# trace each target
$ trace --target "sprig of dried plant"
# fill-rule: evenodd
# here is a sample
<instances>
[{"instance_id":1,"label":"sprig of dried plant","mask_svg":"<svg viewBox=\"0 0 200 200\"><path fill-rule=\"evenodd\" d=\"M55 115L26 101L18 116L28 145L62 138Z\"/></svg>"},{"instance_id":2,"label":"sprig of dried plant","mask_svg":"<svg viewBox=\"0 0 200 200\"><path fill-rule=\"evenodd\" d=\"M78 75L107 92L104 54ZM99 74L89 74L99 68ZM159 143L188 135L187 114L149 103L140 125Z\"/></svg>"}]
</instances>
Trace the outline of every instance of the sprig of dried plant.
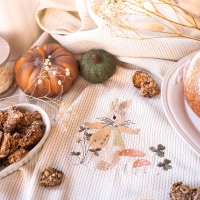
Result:
<instances>
[{"instance_id":1,"label":"sprig of dried plant","mask_svg":"<svg viewBox=\"0 0 200 200\"><path fill-rule=\"evenodd\" d=\"M181 37L188 38L196 40L200 40L200 18L198 18L198 14L200 14L200 3L196 2L196 0L189 0L194 2L189 3L184 0L121 0L104 0L101 5L94 0L93 3L92 8L95 13L106 22L106 24L116 36L129 38L140 39L140 40L153 38L176 37ZM193 12L193 6L199 6L199 10L197 9Z\"/></svg>"}]
</instances>

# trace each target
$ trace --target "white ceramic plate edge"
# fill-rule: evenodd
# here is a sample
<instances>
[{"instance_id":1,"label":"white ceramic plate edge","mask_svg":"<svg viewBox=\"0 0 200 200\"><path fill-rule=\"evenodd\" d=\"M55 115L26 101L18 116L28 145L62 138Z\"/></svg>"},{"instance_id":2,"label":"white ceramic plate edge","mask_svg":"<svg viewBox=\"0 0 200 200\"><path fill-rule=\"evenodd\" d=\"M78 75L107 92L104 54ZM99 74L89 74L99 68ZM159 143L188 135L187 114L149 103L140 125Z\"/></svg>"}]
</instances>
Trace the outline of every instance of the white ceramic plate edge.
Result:
<instances>
[{"instance_id":1,"label":"white ceramic plate edge","mask_svg":"<svg viewBox=\"0 0 200 200\"><path fill-rule=\"evenodd\" d=\"M0 172L0 179L7 176L12 173L19 169L19 168L25 164L35 156L42 148L44 144L50 133L50 128L51 128L49 116L48 115L41 107L31 104L23 103L25 104L16 104L17 108L22 109L26 109L24 110L30 111L32 112L37 110L42 116L43 122L45 123L46 127L45 131L43 136L36 146L30 151L27 154L27 155L18 162L12 164L7 167L1 171ZM6 110L9 108L4 108L6 109L2 109L2 110Z\"/></svg>"},{"instance_id":2,"label":"white ceramic plate edge","mask_svg":"<svg viewBox=\"0 0 200 200\"><path fill-rule=\"evenodd\" d=\"M179 132L179 134L189 147L200 157L200 148L195 144L194 143L182 129L179 124L178 125L172 113L171 112L167 99L167 91L168 93L166 86L167 84L170 80L170 78L177 67L181 64L185 62L189 59L193 57L199 50L192 53L178 61L167 73L166 76L165 76L161 86L161 99L165 114L167 117L167 118L171 125L178 134ZM188 116L187 115L189 121L190 120Z\"/></svg>"}]
</instances>

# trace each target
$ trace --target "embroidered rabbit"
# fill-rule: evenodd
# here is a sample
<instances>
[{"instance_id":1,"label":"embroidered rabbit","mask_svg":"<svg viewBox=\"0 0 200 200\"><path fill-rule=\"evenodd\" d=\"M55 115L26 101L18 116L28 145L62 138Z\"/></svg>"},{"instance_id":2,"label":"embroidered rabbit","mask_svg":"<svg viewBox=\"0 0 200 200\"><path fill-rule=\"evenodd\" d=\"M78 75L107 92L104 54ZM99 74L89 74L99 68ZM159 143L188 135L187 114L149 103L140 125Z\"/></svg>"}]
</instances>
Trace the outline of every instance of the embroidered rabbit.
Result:
<instances>
[{"instance_id":1,"label":"embroidered rabbit","mask_svg":"<svg viewBox=\"0 0 200 200\"><path fill-rule=\"evenodd\" d=\"M109 112L106 117L99 118L101 122L97 122L93 123L85 122L85 126L91 129L98 129L97 133L92 134L87 142L88 144L94 151L90 151L90 152L96 163L96 166L98 169L105 170L113 168L118 162L120 158L120 156L124 156L124 152L126 152L127 156L133 156L128 154L134 150L126 150L124 142L121 134L122 132L132 134L137 134L141 129L133 129L127 126L133 123L129 120L127 120L126 112L125 112L127 108L129 108L131 104L131 100L121 102L117 99L111 103ZM94 155L91 153L98 149L98 155Z\"/></svg>"}]
</instances>

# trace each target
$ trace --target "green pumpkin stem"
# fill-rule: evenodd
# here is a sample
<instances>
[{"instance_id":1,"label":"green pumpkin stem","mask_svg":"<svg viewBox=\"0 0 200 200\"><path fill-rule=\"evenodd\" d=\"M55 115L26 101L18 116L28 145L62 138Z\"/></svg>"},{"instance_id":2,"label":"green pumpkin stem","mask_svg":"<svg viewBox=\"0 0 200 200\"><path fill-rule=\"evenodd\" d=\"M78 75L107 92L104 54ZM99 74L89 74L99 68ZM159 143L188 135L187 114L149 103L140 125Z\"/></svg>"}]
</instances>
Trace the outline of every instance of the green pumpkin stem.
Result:
<instances>
[{"instance_id":1,"label":"green pumpkin stem","mask_svg":"<svg viewBox=\"0 0 200 200\"><path fill-rule=\"evenodd\" d=\"M97 54L93 54L90 60L92 62L90 63L96 64L100 62L101 62L101 57Z\"/></svg>"}]
</instances>

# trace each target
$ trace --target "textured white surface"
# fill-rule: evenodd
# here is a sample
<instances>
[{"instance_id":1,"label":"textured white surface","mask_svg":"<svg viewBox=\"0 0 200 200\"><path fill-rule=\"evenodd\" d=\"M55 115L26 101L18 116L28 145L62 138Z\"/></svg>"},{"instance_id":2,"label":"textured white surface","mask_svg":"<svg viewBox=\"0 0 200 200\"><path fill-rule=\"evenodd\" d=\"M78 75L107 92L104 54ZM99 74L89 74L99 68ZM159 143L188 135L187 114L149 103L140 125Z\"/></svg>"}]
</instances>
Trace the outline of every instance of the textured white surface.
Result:
<instances>
[{"instance_id":1,"label":"textured white surface","mask_svg":"<svg viewBox=\"0 0 200 200\"><path fill-rule=\"evenodd\" d=\"M200 183L200 159L185 143L173 129L169 123L164 113L161 102L160 95L154 97L150 99L142 97L139 90L133 87L131 79L133 74L136 69L144 69L152 72L151 76L160 84L165 74L174 64L174 62L194 51L199 49L200 43L196 41L182 38L145 40L141 41L114 37L110 35L110 30L102 26L103 22L90 10L90 1L60 0L41 0L41 1L36 13L36 18L40 26L46 31L35 44L42 44L49 41L49 32L52 37L73 53L79 58L80 54L84 53L92 48L103 48L116 56L119 60L117 70L113 77L101 84L91 84L79 77L70 92L63 97L63 101L67 102L70 106L77 104L77 117L70 118L66 131L60 123L53 127L51 134L40 153L16 172L5 178L0 181L0 199L11 199L13 198L22 200L41 199L99 200L131 200L139 198L145 198L161 200L169 200L170 185L177 181L181 181L191 187L197 187ZM128 173L125 173L125 165L133 161L127 157L121 158L118 164L113 169L106 171L96 170L92 161L87 165L74 165L73 157L70 154L77 145L76 141L78 134L79 126L87 122L97 122L99 117L106 116L111 102L117 98L121 101L132 99L132 105L127 111L128 119L136 123L131 128L141 128L139 135L133 135L121 133L126 147L140 150L146 153L146 157L152 164L144 170L132 170ZM65 175L62 183L59 187L51 188L44 188L39 185L39 174L44 168L52 166L64 172ZM158 143L166 146L164 158L160 158L148 148L152 146L157 147ZM172 169L165 171L156 165L166 158L171 160ZM53 8L52 12L49 10Z\"/></svg>"}]
</instances>

